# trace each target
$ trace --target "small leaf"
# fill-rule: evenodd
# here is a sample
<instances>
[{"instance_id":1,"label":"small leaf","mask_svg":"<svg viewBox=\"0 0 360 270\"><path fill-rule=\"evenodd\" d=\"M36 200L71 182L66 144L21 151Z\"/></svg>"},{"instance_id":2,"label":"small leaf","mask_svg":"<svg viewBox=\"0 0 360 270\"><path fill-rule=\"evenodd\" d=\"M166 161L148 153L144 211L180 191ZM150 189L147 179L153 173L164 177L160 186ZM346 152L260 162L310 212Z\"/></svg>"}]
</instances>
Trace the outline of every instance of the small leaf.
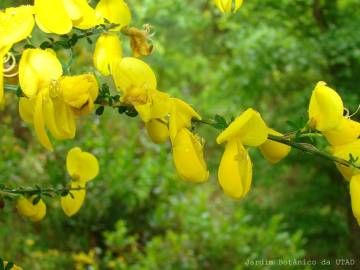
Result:
<instances>
[{"instance_id":1,"label":"small leaf","mask_svg":"<svg viewBox=\"0 0 360 270\"><path fill-rule=\"evenodd\" d=\"M41 43L40 48L44 50L48 48L52 48L53 45L48 41L43 41L45 42Z\"/></svg>"},{"instance_id":2,"label":"small leaf","mask_svg":"<svg viewBox=\"0 0 360 270\"><path fill-rule=\"evenodd\" d=\"M34 205L38 204L41 198L41 196L36 196L32 203Z\"/></svg>"},{"instance_id":3,"label":"small leaf","mask_svg":"<svg viewBox=\"0 0 360 270\"><path fill-rule=\"evenodd\" d=\"M101 106L97 108L95 114L96 112L96 115L100 116L104 113L105 107L103 106Z\"/></svg>"},{"instance_id":4,"label":"small leaf","mask_svg":"<svg viewBox=\"0 0 360 270\"><path fill-rule=\"evenodd\" d=\"M125 106L119 106L118 108L118 112L121 114L125 113L127 111L127 107Z\"/></svg>"}]
</instances>

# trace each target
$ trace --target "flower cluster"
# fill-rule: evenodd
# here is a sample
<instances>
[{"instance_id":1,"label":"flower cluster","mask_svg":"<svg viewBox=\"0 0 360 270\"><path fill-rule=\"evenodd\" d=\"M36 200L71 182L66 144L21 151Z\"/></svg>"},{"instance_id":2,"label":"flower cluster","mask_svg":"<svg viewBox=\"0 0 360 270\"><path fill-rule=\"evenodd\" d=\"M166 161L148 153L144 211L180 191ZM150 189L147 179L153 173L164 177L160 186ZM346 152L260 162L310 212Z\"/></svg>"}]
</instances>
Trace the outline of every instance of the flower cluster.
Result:
<instances>
[{"instance_id":1,"label":"flower cluster","mask_svg":"<svg viewBox=\"0 0 360 270\"><path fill-rule=\"evenodd\" d=\"M76 147L67 152L66 165L68 172L72 179L69 184L69 188L64 190L61 195L60 204L65 214L70 217L76 214L80 209L84 202L86 194L86 183L96 177L99 172L99 165L95 156L87 152L83 152L80 148ZM20 196L17 201L17 209L19 213L34 222L38 222L44 218L46 214L46 205L41 197L41 194L31 194L28 196Z\"/></svg>"},{"instance_id":2,"label":"flower cluster","mask_svg":"<svg viewBox=\"0 0 360 270\"><path fill-rule=\"evenodd\" d=\"M232 11L234 12L238 11L241 7L243 2L243 0L214 0L214 2L218 8L222 13L228 13Z\"/></svg>"}]
</instances>

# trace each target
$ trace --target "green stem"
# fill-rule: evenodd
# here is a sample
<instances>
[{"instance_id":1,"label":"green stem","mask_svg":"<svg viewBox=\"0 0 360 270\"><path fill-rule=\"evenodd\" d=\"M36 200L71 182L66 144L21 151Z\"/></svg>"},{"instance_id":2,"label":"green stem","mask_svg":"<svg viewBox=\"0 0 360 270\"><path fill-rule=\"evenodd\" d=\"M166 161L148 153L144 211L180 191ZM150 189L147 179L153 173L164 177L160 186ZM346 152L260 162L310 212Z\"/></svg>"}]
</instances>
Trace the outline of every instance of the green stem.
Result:
<instances>
[{"instance_id":1,"label":"green stem","mask_svg":"<svg viewBox=\"0 0 360 270\"><path fill-rule=\"evenodd\" d=\"M41 187L35 188L25 188L27 189L19 188L11 188L1 187L0 189L0 193L4 194L13 195L33 195L37 194L40 195L46 193L44 194L60 195L66 192L81 190L85 189L85 187L68 188L57 188L59 189L53 188L39 188Z\"/></svg>"}]
</instances>

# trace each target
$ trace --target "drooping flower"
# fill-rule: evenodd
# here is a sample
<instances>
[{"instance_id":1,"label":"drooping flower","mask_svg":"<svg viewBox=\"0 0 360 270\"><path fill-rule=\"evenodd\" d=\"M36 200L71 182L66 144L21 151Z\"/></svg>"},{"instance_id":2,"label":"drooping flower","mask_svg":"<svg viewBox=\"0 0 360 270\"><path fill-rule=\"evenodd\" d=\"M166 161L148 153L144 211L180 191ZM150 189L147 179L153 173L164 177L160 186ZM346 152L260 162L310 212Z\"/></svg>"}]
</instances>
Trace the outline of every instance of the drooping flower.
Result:
<instances>
[{"instance_id":1,"label":"drooping flower","mask_svg":"<svg viewBox=\"0 0 360 270\"><path fill-rule=\"evenodd\" d=\"M243 2L243 0L214 0L214 1L216 5L222 13L228 13L232 11L235 12L239 10L240 9Z\"/></svg>"},{"instance_id":2,"label":"drooping flower","mask_svg":"<svg viewBox=\"0 0 360 270\"><path fill-rule=\"evenodd\" d=\"M344 109L342 100L338 93L334 90L327 86L325 82L319 81L316 86L312 93L310 101L308 113L309 115L309 125L314 128L321 132L330 130L338 127L340 124L343 117L343 111Z\"/></svg>"},{"instance_id":3,"label":"drooping flower","mask_svg":"<svg viewBox=\"0 0 360 270\"><path fill-rule=\"evenodd\" d=\"M35 18L38 26L43 32L59 34L60 35L69 33L72 29L73 26L82 29L89 29L101 23L101 19L97 16L95 10L89 6L87 0L54 0L50 1L46 0L35 0L34 3Z\"/></svg>"},{"instance_id":4,"label":"drooping flower","mask_svg":"<svg viewBox=\"0 0 360 270\"><path fill-rule=\"evenodd\" d=\"M128 25L131 21L131 13L128 7L128 6L124 0L100 0L97 5L95 9L98 16L99 17L101 17L114 24L118 24L120 25L115 28L110 30L113 31L120 31L123 27Z\"/></svg>"},{"instance_id":5,"label":"drooping flower","mask_svg":"<svg viewBox=\"0 0 360 270\"><path fill-rule=\"evenodd\" d=\"M179 130L175 138L172 143L173 147L173 158L176 169L181 178L186 181L189 181L198 183L207 181L209 174L206 163L203 156L203 145L200 140L200 138L192 133L186 128L181 128L183 129Z\"/></svg>"},{"instance_id":6,"label":"drooping flower","mask_svg":"<svg viewBox=\"0 0 360 270\"><path fill-rule=\"evenodd\" d=\"M225 194L235 199L240 199L246 195L250 188L252 180L252 163L247 151L241 143L241 142L235 139L232 139L226 143L225 150L221 160L218 172L218 177L219 183L223 190Z\"/></svg>"},{"instance_id":7,"label":"drooping flower","mask_svg":"<svg viewBox=\"0 0 360 270\"><path fill-rule=\"evenodd\" d=\"M159 119L153 119L148 122L145 125L147 132L150 138L154 143L159 144L164 143L169 137L169 132L168 125L165 120Z\"/></svg>"},{"instance_id":8,"label":"drooping flower","mask_svg":"<svg viewBox=\"0 0 360 270\"><path fill-rule=\"evenodd\" d=\"M5 56L13 45L18 42L22 40L27 38L32 32L35 23L33 15L33 7L28 5L26 6L21 6L13 8L9 8L0 11L0 75L0 101L2 100L4 91L3 86L3 60Z\"/></svg>"},{"instance_id":9,"label":"drooping flower","mask_svg":"<svg viewBox=\"0 0 360 270\"><path fill-rule=\"evenodd\" d=\"M76 181L74 181L69 185L72 190L70 192L72 193L61 197L61 206L65 214L69 217L73 216L74 215L79 211L83 204L85 199L86 194L85 183L80 182Z\"/></svg>"},{"instance_id":10,"label":"drooping flower","mask_svg":"<svg viewBox=\"0 0 360 270\"><path fill-rule=\"evenodd\" d=\"M262 154L270 163L274 164L280 161L288 155L291 149L291 147L287 145L267 139L264 143L259 146L259 148ZM284 135L272 129L268 129L269 134L278 136L282 136Z\"/></svg>"},{"instance_id":11,"label":"drooping flower","mask_svg":"<svg viewBox=\"0 0 360 270\"><path fill-rule=\"evenodd\" d=\"M331 153L336 157L346 160L350 160L350 154L355 161L356 159L355 164L360 167L360 139L357 139L357 140L351 143L341 145L337 146L333 146L331 149ZM349 180L355 175L360 174L360 170L353 167L348 167L344 165L341 165L336 163L336 165L339 170L344 177L345 179Z\"/></svg>"},{"instance_id":12,"label":"drooping flower","mask_svg":"<svg viewBox=\"0 0 360 270\"><path fill-rule=\"evenodd\" d=\"M36 195L31 196L33 197L27 197L21 196L17 201L17 206L16 206L19 213L24 216L29 218L32 222L37 222L44 218L46 214L46 206L42 199L41 198L38 202L34 203L35 198L36 200Z\"/></svg>"},{"instance_id":13,"label":"drooping flower","mask_svg":"<svg viewBox=\"0 0 360 270\"><path fill-rule=\"evenodd\" d=\"M256 111L251 108L249 108L233 121L216 139L218 144L235 139L239 140L242 144L250 146L258 146L264 143L267 139L268 133L268 129L260 114Z\"/></svg>"},{"instance_id":14,"label":"drooping flower","mask_svg":"<svg viewBox=\"0 0 360 270\"><path fill-rule=\"evenodd\" d=\"M95 68L99 71L102 75L107 76L111 74L114 61L119 61L122 57L122 49L120 40L116 33L105 33L101 34L96 43L93 59Z\"/></svg>"},{"instance_id":15,"label":"drooping flower","mask_svg":"<svg viewBox=\"0 0 360 270\"><path fill-rule=\"evenodd\" d=\"M68 152L66 160L66 166L69 173L72 179L80 182L85 183L93 179L98 175L99 171L99 165L97 160L95 156L88 152L84 152L78 147L74 147Z\"/></svg>"},{"instance_id":16,"label":"drooping flower","mask_svg":"<svg viewBox=\"0 0 360 270\"><path fill-rule=\"evenodd\" d=\"M357 221L360 226L360 174L353 176L350 181L350 188L351 202L352 210L354 215L357 220Z\"/></svg>"},{"instance_id":17,"label":"drooping flower","mask_svg":"<svg viewBox=\"0 0 360 270\"><path fill-rule=\"evenodd\" d=\"M335 146L350 143L356 140L360 137L360 123L345 117L343 117L340 122L340 123L336 128L325 131L322 132L325 137L329 142L330 144Z\"/></svg>"}]
</instances>

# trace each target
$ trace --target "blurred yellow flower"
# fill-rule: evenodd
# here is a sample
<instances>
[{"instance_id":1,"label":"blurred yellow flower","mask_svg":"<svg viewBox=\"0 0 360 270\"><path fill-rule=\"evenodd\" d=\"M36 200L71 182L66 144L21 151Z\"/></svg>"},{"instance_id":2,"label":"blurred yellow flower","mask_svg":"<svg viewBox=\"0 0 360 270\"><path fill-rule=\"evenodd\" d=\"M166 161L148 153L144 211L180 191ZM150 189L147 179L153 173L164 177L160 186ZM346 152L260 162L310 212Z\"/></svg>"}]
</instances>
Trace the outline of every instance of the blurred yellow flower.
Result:
<instances>
[{"instance_id":1,"label":"blurred yellow flower","mask_svg":"<svg viewBox=\"0 0 360 270\"><path fill-rule=\"evenodd\" d=\"M218 177L219 183L223 190L225 194L235 199L240 199L246 195L250 188L252 180L252 163L247 151L239 140L234 139L227 142L225 147L225 151L222 157L219 168L218 173Z\"/></svg>"},{"instance_id":2,"label":"blurred yellow flower","mask_svg":"<svg viewBox=\"0 0 360 270\"><path fill-rule=\"evenodd\" d=\"M95 49L93 57L94 66L102 75L107 76L111 74L112 70L113 63L120 60L122 57L122 48L120 40L117 33L102 33L96 43Z\"/></svg>"},{"instance_id":3,"label":"blurred yellow flower","mask_svg":"<svg viewBox=\"0 0 360 270\"><path fill-rule=\"evenodd\" d=\"M65 214L69 217L70 217L76 214L80 209L84 202L86 194L85 183L72 181L74 182L71 182L70 186L73 190L69 191L72 193L61 197L61 206ZM75 190L78 188L80 190Z\"/></svg>"},{"instance_id":4,"label":"blurred yellow flower","mask_svg":"<svg viewBox=\"0 0 360 270\"><path fill-rule=\"evenodd\" d=\"M232 11L235 12L239 10L243 2L243 0L214 0L214 1L216 5L219 9L220 11L224 13L228 13Z\"/></svg>"},{"instance_id":5,"label":"blurred yellow flower","mask_svg":"<svg viewBox=\"0 0 360 270\"><path fill-rule=\"evenodd\" d=\"M49 33L62 34L66 34L71 31L73 26L82 29L89 29L102 22L96 14L95 10L89 6L87 0L35 0L34 2L34 6L36 22L39 28L44 32Z\"/></svg>"},{"instance_id":6,"label":"blurred yellow flower","mask_svg":"<svg viewBox=\"0 0 360 270\"><path fill-rule=\"evenodd\" d=\"M356 140L360 137L360 123L345 117L343 117L340 122L340 123L336 128L325 131L322 132L331 145L341 145L345 144L350 143Z\"/></svg>"},{"instance_id":7,"label":"blurred yellow flower","mask_svg":"<svg viewBox=\"0 0 360 270\"><path fill-rule=\"evenodd\" d=\"M268 133L268 129L260 114L256 111L251 108L249 108L233 121L216 139L218 144L234 139L239 140L242 144L250 146L258 146L264 143L267 139Z\"/></svg>"},{"instance_id":8,"label":"blurred yellow flower","mask_svg":"<svg viewBox=\"0 0 360 270\"><path fill-rule=\"evenodd\" d=\"M78 147L74 147L69 151L67 155L66 162L67 169L72 179L80 182L85 183L93 179L98 175L99 171L99 165L97 160L95 156L88 152L84 152Z\"/></svg>"},{"instance_id":9,"label":"blurred yellow flower","mask_svg":"<svg viewBox=\"0 0 360 270\"><path fill-rule=\"evenodd\" d=\"M14 264L10 270L22 270L24 269ZM8 263L7 261L4 261L4 265L5 267L9 264Z\"/></svg>"},{"instance_id":10,"label":"blurred yellow flower","mask_svg":"<svg viewBox=\"0 0 360 270\"><path fill-rule=\"evenodd\" d=\"M343 115L344 108L341 98L336 91L327 86L325 82L319 81L316 86L312 93L311 97L308 111L309 117L309 125L314 128L321 132L330 130L336 128L340 125Z\"/></svg>"},{"instance_id":11,"label":"blurred yellow flower","mask_svg":"<svg viewBox=\"0 0 360 270\"><path fill-rule=\"evenodd\" d=\"M270 163L274 164L280 161L288 155L291 149L291 147L287 145L267 139L264 143L259 146L259 148L262 154ZM282 136L284 135L272 129L268 129L269 134L277 136Z\"/></svg>"},{"instance_id":12,"label":"blurred yellow flower","mask_svg":"<svg viewBox=\"0 0 360 270\"><path fill-rule=\"evenodd\" d=\"M44 218L46 214L46 206L42 199L41 199L35 204L34 205L34 201L37 197L38 196L34 195L30 198L22 196L17 200L17 206L16 206L19 213L24 216L29 218L32 222L37 222Z\"/></svg>"},{"instance_id":13,"label":"blurred yellow flower","mask_svg":"<svg viewBox=\"0 0 360 270\"><path fill-rule=\"evenodd\" d=\"M127 26L131 21L131 13L125 1L121 0L100 0L95 8L97 16L107 20L111 23L115 24L119 24L119 26L113 29L110 30L112 31L118 31L125 26Z\"/></svg>"},{"instance_id":14,"label":"blurred yellow flower","mask_svg":"<svg viewBox=\"0 0 360 270\"><path fill-rule=\"evenodd\" d=\"M360 226L360 174L353 176L350 181L350 188L351 202L352 210L354 215L357 220L357 221Z\"/></svg>"},{"instance_id":15,"label":"blurred yellow flower","mask_svg":"<svg viewBox=\"0 0 360 270\"><path fill-rule=\"evenodd\" d=\"M181 128L183 129L179 130L175 138L172 143L173 145L173 158L176 169L181 178L186 181L196 182L198 183L207 181L209 176L209 171L207 170L207 166L203 156L203 145L201 142L199 137L193 134L186 128Z\"/></svg>"}]
</instances>

